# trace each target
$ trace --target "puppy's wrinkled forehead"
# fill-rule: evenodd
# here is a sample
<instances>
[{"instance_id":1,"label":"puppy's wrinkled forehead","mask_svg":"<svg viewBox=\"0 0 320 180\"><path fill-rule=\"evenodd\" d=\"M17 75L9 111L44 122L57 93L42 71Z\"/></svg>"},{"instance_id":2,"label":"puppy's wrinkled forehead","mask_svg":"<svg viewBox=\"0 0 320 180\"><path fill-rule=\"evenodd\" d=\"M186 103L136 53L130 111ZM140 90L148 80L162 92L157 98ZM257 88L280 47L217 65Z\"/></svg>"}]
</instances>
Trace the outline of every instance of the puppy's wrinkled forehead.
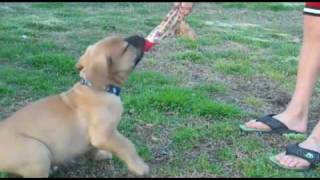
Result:
<instances>
[{"instance_id":1,"label":"puppy's wrinkled forehead","mask_svg":"<svg viewBox=\"0 0 320 180\"><path fill-rule=\"evenodd\" d=\"M97 49L98 47L100 50L100 48L111 51L119 48L123 48L127 46L127 42L122 38L121 37L113 36L114 37L109 37L97 42L95 45Z\"/></svg>"},{"instance_id":2,"label":"puppy's wrinkled forehead","mask_svg":"<svg viewBox=\"0 0 320 180\"><path fill-rule=\"evenodd\" d=\"M98 56L102 55L106 57L112 57L116 58L120 55L121 55L123 50L126 49L127 49L128 43L128 42L123 39L123 38L115 36L111 37L108 37L99 41L92 45L87 48L86 53L90 54L93 56Z\"/></svg>"}]
</instances>

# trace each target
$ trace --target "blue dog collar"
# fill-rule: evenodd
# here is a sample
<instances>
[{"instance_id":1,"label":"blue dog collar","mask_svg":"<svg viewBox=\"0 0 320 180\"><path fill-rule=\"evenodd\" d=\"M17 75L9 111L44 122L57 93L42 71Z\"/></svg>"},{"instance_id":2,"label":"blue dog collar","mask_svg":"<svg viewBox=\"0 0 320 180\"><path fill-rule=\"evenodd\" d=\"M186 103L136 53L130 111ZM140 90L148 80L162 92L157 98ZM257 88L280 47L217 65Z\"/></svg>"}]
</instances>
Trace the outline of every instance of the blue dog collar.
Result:
<instances>
[{"instance_id":1,"label":"blue dog collar","mask_svg":"<svg viewBox=\"0 0 320 180\"><path fill-rule=\"evenodd\" d=\"M106 85L105 91L109 92L110 93L117 95L115 96L120 96L121 88L117 86L111 85L107 86Z\"/></svg>"},{"instance_id":2,"label":"blue dog collar","mask_svg":"<svg viewBox=\"0 0 320 180\"><path fill-rule=\"evenodd\" d=\"M106 86L104 90L109 93L111 93L117 96L120 96L121 88L117 86L113 85L110 85ZM92 83L89 81L81 77L80 82L83 85L85 85L89 87L92 87Z\"/></svg>"}]
</instances>

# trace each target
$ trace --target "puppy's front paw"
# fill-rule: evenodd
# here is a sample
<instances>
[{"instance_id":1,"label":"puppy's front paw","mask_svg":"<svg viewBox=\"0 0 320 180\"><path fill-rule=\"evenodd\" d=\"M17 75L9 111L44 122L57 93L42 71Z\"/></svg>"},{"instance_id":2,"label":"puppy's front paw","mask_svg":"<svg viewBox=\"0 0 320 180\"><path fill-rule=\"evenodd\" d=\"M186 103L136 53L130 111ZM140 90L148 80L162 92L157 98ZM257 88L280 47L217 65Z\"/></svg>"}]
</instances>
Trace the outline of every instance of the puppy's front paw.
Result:
<instances>
[{"instance_id":1,"label":"puppy's front paw","mask_svg":"<svg viewBox=\"0 0 320 180\"><path fill-rule=\"evenodd\" d=\"M99 150L94 154L94 160L99 161L103 160L107 160L112 159L112 153L111 153L107 151Z\"/></svg>"},{"instance_id":2,"label":"puppy's front paw","mask_svg":"<svg viewBox=\"0 0 320 180\"><path fill-rule=\"evenodd\" d=\"M143 160L139 158L137 161L132 164L129 168L130 171L139 176L141 176L149 174L149 167Z\"/></svg>"}]
</instances>

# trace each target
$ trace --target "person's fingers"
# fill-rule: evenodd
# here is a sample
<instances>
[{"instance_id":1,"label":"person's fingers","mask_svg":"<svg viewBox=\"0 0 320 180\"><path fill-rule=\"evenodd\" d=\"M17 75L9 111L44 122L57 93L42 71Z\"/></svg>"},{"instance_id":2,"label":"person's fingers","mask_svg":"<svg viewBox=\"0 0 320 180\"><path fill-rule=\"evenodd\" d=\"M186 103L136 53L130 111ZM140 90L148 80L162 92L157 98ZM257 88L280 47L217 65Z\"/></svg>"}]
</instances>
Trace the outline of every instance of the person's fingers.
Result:
<instances>
[{"instance_id":1,"label":"person's fingers","mask_svg":"<svg viewBox=\"0 0 320 180\"><path fill-rule=\"evenodd\" d=\"M181 4L180 11L184 16L186 16L191 13L193 5L193 3L186 2L182 2Z\"/></svg>"},{"instance_id":2,"label":"person's fingers","mask_svg":"<svg viewBox=\"0 0 320 180\"><path fill-rule=\"evenodd\" d=\"M173 6L176 7L180 6L181 2L177 2L173 3Z\"/></svg>"},{"instance_id":3,"label":"person's fingers","mask_svg":"<svg viewBox=\"0 0 320 180\"><path fill-rule=\"evenodd\" d=\"M187 2L182 2L181 5L182 7L187 9L191 9L193 5L193 3Z\"/></svg>"},{"instance_id":4,"label":"person's fingers","mask_svg":"<svg viewBox=\"0 0 320 180\"><path fill-rule=\"evenodd\" d=\"M181 2L175 2L174 5L175 9L176 8L181 5Z\"/></svg>"}]
</instances>

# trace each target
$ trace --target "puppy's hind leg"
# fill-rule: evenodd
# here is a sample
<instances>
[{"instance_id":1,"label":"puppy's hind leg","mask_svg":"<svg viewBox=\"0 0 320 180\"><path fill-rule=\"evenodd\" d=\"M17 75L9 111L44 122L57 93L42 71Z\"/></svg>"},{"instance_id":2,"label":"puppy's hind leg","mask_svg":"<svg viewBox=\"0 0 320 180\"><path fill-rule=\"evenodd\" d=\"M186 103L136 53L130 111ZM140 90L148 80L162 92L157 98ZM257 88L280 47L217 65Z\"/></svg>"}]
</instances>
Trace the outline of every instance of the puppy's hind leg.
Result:
<instances>
[{"instance_id":1,"label":"puppy's hind leg","mask_svg":"<svg viewBox=\"0 0 320 180\"><path fill-rule=\"evenodd\" d=\"M34 178L43 177L48 177L49 175L51 160L51 154L49 149L45 145L38 141L34 139L26 137L21 136L16 138L10 143L6 143L6 150L2 150L0 156L3 160L1 168L6 172L19 175L25 178L29 178L34 177Z\"/></svg>"}]
</instances>

